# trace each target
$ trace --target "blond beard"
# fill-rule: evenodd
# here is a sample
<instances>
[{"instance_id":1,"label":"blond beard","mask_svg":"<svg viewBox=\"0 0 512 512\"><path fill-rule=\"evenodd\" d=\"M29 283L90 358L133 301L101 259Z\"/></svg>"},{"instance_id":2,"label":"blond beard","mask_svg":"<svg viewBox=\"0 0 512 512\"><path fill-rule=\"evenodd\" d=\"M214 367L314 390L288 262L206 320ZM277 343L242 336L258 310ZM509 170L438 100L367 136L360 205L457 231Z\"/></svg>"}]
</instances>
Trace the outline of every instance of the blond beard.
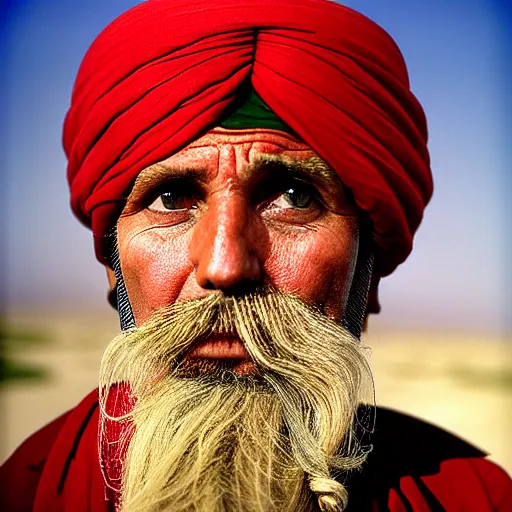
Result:
<instances>
[{"instance_id":1,"label":"blond beard","mask_svg":"<svg viewBox=\"0 0 512 512\"><path fill-rule=\"evenodd\" d=\"M103 421L132 422L135 428L124 459L120 509L124 512L145 511L205 512L342 511L349 501L346 488L332 477L333 471L342 472L358 467L364 462L366 454L353 434L354 415L359 402L371 397L371 375L359 341L339 325L297 299L274 291L266 291L239 299L227 298L217 293L200 300L174 304L158 312L144 326L116 337L105 351L100 370L100 405ZM192 346L212 332L238 335L258 370L258 375L238 377L228 369L191 376L183 357ZM133 410L125 416L107 415L106 402L110 388L120 382L128 382L136 400Z\"/></svg>"}]
</instances>

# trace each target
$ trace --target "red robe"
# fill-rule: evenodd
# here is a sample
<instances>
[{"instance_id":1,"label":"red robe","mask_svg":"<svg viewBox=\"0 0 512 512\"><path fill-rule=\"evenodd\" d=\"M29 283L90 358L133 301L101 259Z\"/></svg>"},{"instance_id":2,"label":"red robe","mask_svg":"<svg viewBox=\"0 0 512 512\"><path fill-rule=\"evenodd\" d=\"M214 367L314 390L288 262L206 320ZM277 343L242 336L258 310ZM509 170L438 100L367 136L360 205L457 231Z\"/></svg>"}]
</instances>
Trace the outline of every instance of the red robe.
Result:
<instances>
[{"instance_id":1,"label":"red robe","mask_svg":"<svg viewBox=\"0 0 512 512\"><path fill-rule=\"evenodd\" d=\"M377 429L370 439L374 447L363 470L352 475L349 482L349 512L422 512L427 511L468 512L512 512L512 479L499 467L485 458L485 454L458 438L438 428L408 416L382 408L377 408ZM28 438L0 468L1 493L0 498L0 510L4 512L114 512L113 497L106 492L98 461L98 412L97 391L93 391L77 406Z\"/></svg>"}]
</instances>

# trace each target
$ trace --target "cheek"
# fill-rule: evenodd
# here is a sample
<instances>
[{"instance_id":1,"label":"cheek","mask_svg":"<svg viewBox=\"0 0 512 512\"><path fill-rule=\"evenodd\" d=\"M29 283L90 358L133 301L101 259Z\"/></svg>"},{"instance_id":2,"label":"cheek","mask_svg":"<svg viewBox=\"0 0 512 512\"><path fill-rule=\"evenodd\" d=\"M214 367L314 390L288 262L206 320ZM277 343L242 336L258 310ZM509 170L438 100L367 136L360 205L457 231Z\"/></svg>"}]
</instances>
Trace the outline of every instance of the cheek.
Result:
<instances>
[{"instance_id":1,"label":"cheek","mask_svg":"<svg viewBox=\"0 0 512 512\"><path fill-rule=\"evenodd\" d=\"M188 247L189 241L187 236L171 236L167 233L165 228L155 228L139 232L131 233L124 232L120 224L118 229L119 239L119 249L123 276L126 284L128 295L134 314L136 324L140 325L146 321L155 310L176 301L185 282L193 270L188 257Z\"/></svg>"},{"instance_id":2,"label":"cheek","mask_svg":"<svg viewBox=\"0 0 512 512\"><path fill-rule=\"evenodd\" d=\"M334 218L334 220L316 229L306 230L299 235L271 232L271 250L266 265L266 273L272 284L279 290L297 295L302 299L323 309L328 316L339 321L344 310L357 259L358 237L357 219L350 217Z\"/></svg>"}]
</instances>

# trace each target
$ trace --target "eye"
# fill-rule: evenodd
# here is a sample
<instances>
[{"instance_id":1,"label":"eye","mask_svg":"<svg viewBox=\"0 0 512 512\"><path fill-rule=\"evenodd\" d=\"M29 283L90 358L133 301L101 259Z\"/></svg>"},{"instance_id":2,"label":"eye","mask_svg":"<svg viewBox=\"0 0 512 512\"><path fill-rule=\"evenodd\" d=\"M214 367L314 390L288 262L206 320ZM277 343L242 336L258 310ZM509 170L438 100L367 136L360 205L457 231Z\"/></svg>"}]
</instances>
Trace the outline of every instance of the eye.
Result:
<instances>
[{"instance_id":1,"label":"eye","mask_svg":"<svg viewBox=\"0 0 512 512\"><path fill-rule=\"evenodd\" d=\"M314 188L308 184L295 181L292 186L288 186L269 204L269 208L292 209L307 210L315 201L316 197L316 193Z\"/></svg>"},{"instance_id":2,"label":"eye","mask_svg":"<svg viewBox=\"0 0 512 512\"><path fill-rule=\"evenodd\" d=\"M148 207L149 210L158 212L183 211L197 209L200 197L197 190L189 184L185 183L176 183L166 185Z\"/></svg>"}]
</instances>

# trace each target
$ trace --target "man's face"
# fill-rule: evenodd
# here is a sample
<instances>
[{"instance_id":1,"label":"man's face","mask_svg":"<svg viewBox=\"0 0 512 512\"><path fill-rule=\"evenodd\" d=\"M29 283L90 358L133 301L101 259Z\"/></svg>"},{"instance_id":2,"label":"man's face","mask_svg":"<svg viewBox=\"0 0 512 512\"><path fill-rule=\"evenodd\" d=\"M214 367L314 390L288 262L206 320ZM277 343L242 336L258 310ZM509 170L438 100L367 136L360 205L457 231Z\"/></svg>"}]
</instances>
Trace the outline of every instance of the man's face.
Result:
<instances>
[{"instance_id":1,"label":"man's face","mask_svg":"<svg viewBox=\"0 0 512 512\"><path fill-rule=\"evenodd\" d=\"M231 131L216 128L167 160L140 172L118 224L119 251L125 282L137 325L142 325L155 310L178 301L200 298L218 289L228 295L242 295L263 284L294 295L307 303L317 306L329 317L339 320L344 310L357 256L358 240L358 221L353 207L336 175L315 154L309 147L288 134L274 130L254 129Z\"/></svg>"},{"instance_id":2,"label":"man's face","mask_svg":"<svg viewBox=\"0 0 512 512\"><path fill-rule=\"evenodd\" d=\"M323 510L346 502L346 489L331 478L330 469L346 469L362 463L358 444L351 438L353 418L369 375L359 341L340 325L354 271L358 248L358 217L337 176L306 146L287 134L270 130L214 130L168 159L140 172L117 226L121 266L138 328L116 337L106 349L100 371L100 401L102 409L102 456L106 467L122 467L122 510L185 510L289 512L317 510L316 500ZM133 427L133 436L123 433L128 421Z\"/></svg>"}]
</instances>

